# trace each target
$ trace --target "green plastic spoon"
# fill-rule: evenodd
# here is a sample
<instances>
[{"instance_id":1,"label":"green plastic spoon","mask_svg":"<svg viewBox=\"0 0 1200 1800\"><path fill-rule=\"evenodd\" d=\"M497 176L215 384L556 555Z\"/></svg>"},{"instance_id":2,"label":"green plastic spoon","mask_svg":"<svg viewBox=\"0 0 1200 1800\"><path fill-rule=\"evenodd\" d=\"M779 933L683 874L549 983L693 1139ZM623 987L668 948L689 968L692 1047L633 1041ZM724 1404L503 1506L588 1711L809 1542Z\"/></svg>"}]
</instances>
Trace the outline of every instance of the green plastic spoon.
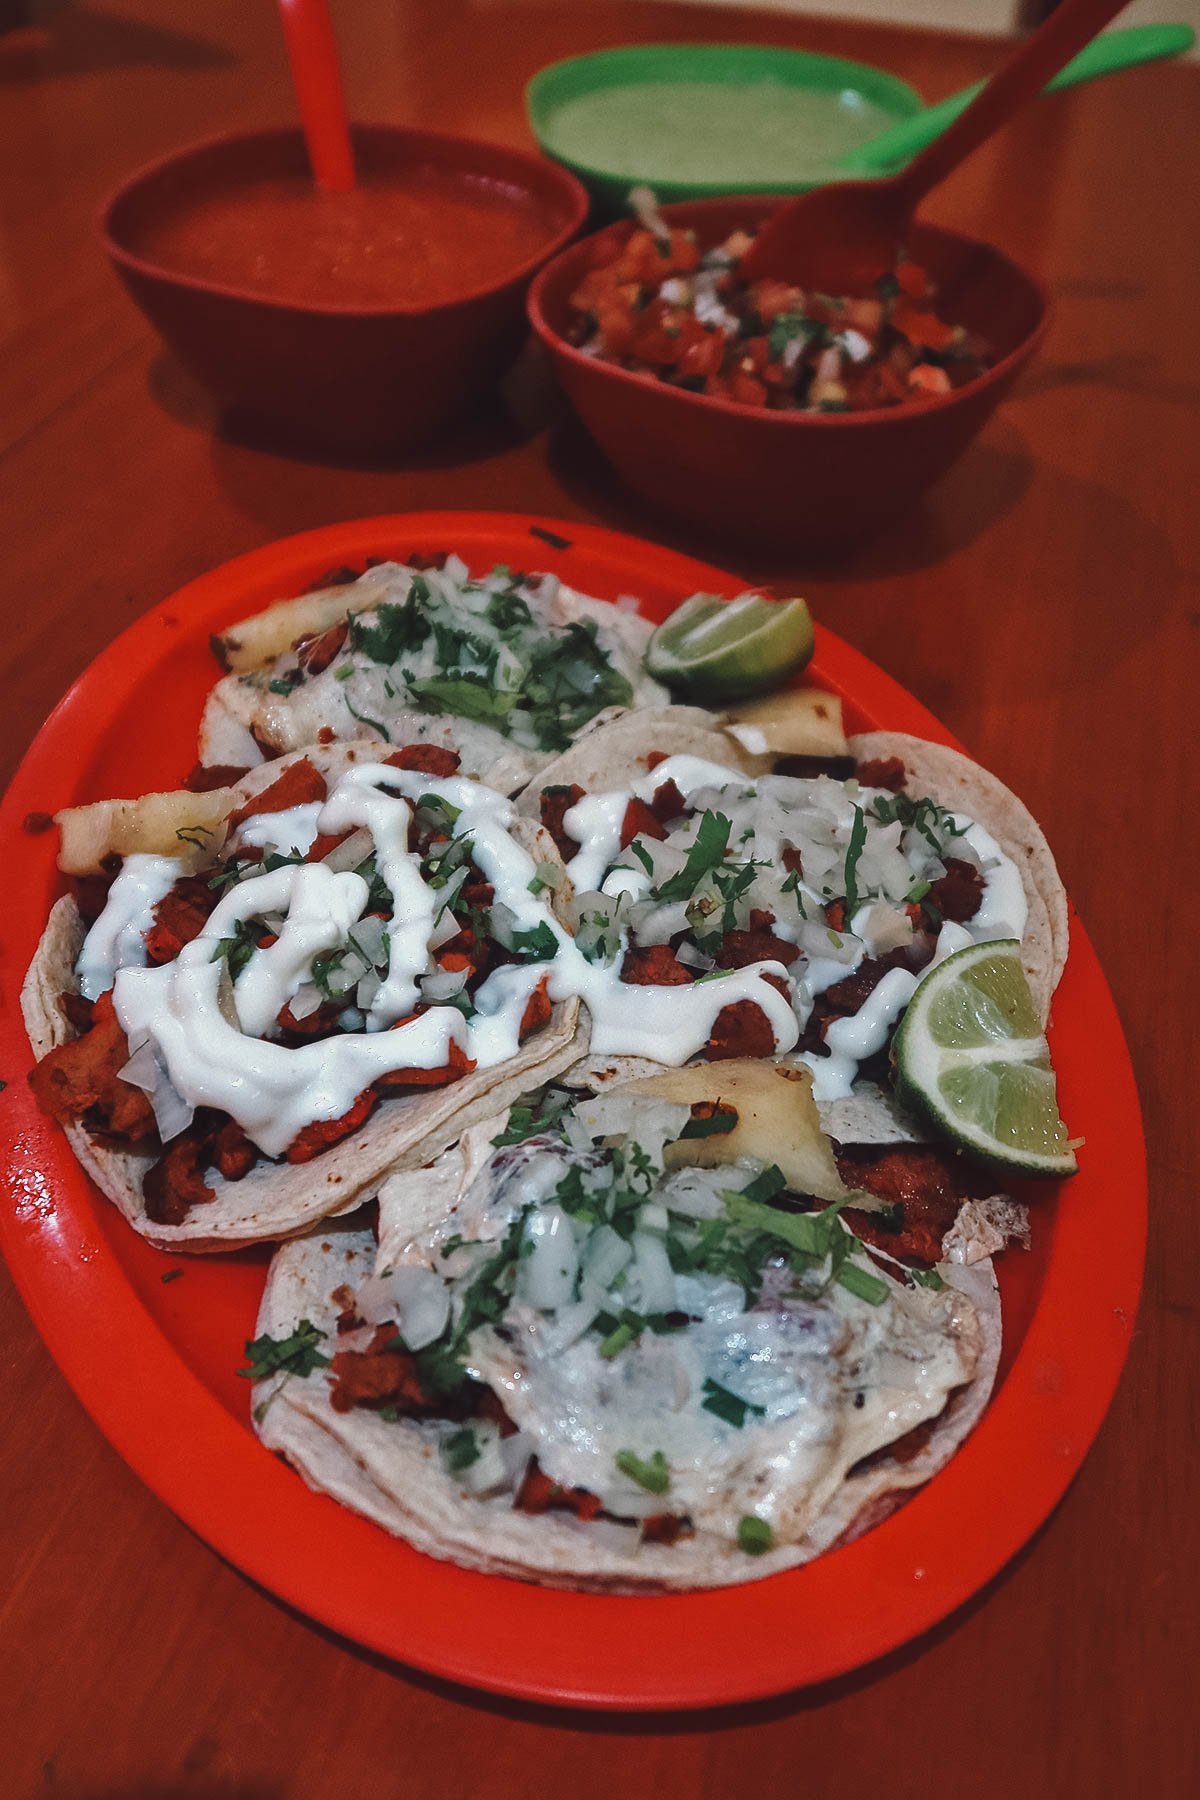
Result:
<instances>
[{"instance_id":1,"label":"green plastic spoon","mask_svg":"<svg viewBox=\"0 0 1200 1800\"><path fill-rule=\"evenodd\" d=\"M1052 92L1131 67L1181 54L1192 48L1197 34L1186 24L1162 24L1127 28L1106 33L1092 42L1048 82L1043 92ZM970 104L984 84L980 81L894 125L836 158L831 166L839 170L868 172L891 170L903 164L932 141Z\"/></svg>"}]
</instances>

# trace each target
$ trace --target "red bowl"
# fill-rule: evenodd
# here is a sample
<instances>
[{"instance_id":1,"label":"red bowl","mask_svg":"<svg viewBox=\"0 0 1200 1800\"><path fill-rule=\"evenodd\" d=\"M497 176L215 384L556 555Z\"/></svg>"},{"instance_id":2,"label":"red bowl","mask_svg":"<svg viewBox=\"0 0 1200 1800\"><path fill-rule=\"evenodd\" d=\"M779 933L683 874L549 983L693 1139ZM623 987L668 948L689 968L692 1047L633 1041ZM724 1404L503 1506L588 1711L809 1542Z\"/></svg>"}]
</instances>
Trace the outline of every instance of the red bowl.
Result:
<instances>
[{"instance_id":1,"label":"red bowl","mask_svg":"<svg viewBox=\"0 0 1200 1800\"><path fill-rule=\"evenodd\" d=\"M544 268L529 290L528 313L566 395L602 451L631 488L674 517L713 532L786 550L857 539L900 516L956 459L984 424L1036 347L1047 324L1051 304L1044 285L988 243L931 225L913 226L909 250L938 285L940 309L989 343L997 359L985 374L957 390L889 409L840 414L778 413L693 393L586 355L566 340L572 320L568 299L588 271L608 261L635 227L629 220L601 230L566 249ZM755 226L780 204L777 197L727 198L669 205L663 212L672 225L695 228L705 249L719 243L735 228Z\"/></svg>"},{"instance_id":2,"label":"red bowl","mask_svg":"<svg viewBox=\"0 0 1200 1800\"><path fill-rule=\"evenodd\" d=\"M576 235L587 217L588 199L579 181L556 164L508 148L439 133L391 125L354 127L354 145L359 171L367 175L431 167L517 194L545 226L545 245L518 266L498 269L495 279L446 302L417 307L289 302L181 272L152 259L155 226L198 201L256 178L309 174L301 132L283 128L211 138L142 168L120 186L103 207L99 223L112 264L132 297L180 361L220 399L263 424L275 439L289 446L367 453L410 449L427 440L502 374L519 347L524 333L522 304L531 275Z\"/></svg>"}]
</instances>

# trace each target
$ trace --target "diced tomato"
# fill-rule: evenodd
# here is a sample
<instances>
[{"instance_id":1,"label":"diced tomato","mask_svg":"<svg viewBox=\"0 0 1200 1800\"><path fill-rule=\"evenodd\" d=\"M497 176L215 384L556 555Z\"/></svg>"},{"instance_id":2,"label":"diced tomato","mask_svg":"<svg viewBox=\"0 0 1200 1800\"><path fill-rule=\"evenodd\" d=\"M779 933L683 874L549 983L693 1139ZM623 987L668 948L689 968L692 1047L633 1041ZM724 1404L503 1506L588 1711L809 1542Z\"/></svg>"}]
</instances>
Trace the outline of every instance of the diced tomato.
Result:
<instances>
[{"instance_id":1,"label":"diced tomato","mask_svg":"<svg viewBox=\"0 0 1200 1800\"><path fill-rule=\"evenodd\" d=\"M637 797L632 797L627 804L622 823L620 837L620 846L623 850L636 837L640 835L659 840L666 839L666 829L649 805Z\"/></svg>"},{"instance_id":2,"label":"diced tomato","mask_svg":"<svg viewBox=\"0 0 1200 1800\"><path fill-rule=\"evenodd\" d=\"M665 823L682 815L686 809L686 800L673 780L668 780L656 790L650 804L652 811L657 819Z\"/></svg>"},{"instance_id":3,"label":"diced tomato","mask_svg":"<svg viewBox=\"0 0 1200 1800\"><path fill-rule=\"evenodd\" d=\"M943 394L951 391L951 381L945 369L929 364L919 363L911 371L908 379L910 389L933 395Z\"/></svg>"},{"instance_id":4,"label":"diced tomato","mask_svg":"<svg viewBox=\"0 0 1200 1800\"><path fill-rule=\"evenodd\" d=\"M804 311L802 290L774 278L767 278L750 285L747 296L749 308L767 325L778 315Z\"/></svg>"},{"instance_id":5,"label":"diced tomato","mask_svg":"<svg viewBox=\"0 0 1200 1800\"><path fill-rule=\"evenodd\" d=\"M918 265L910 261L901 261L897 266L895 272L896 281L902 292L910 299L919 301L927 298L929 291L928 280L925 271Z\"/></svg>"}]
</instances>

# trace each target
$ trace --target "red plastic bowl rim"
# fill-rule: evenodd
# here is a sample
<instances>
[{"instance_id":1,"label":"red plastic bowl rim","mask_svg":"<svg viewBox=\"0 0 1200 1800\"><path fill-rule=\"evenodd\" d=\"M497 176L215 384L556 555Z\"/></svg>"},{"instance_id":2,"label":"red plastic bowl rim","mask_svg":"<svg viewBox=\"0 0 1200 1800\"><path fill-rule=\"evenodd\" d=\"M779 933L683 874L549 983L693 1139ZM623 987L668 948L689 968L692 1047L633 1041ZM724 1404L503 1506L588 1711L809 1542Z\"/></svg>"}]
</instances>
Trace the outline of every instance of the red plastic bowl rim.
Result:
<instances>
[{"instance_id":1,"label":"red plastic bowl rim","mask_svg":"<svg viewBox=\"0 0 1200 1800\"><path fill-rule=\"evenodd\" d=\"M284 313L335 318L417 318L444 313L493 296L528 277L569 245L587 219L591 201L581 182L564 166L509 146L461 135L390 123L356 122L351 131L380 132L437 150L450 145L478 150L482 160L493 152L549 179L571 206L568 221L536 252L491 284L475 288L451 299L422 306L372 305L327 302L301 303L196 276L149 260L124 247L117 235L111 218L118 205L147 180L198 155L222 146L301 137L299 126L274 126L253 131L218 133L139 166L108 194L95 215L97 229L113 262L153 280L228 299L248 302Z\"/></svg>"},{"instance_id":2,"label":"red plastic bowl rim","mask_svg":"<svg viewBox=\"0 0 1200 1800\"><path fill-rule=\"evenodd\" d=\"M1006 265L1034 291L1040 308L1037 323L1016 346L981 375L944 395L924 395L890 408L868 408L842 413L783 412L694 392L583 353L552 327L543 310L544 290L569 257L582 255L587 247L608 237L615 241L636 228L636 220L619 220L558 251L540 270L527 293L526 310L531 326L549 350L588 370L600 371L604 378L635 386L639 392L656 391L667 397L663 404L678 403L702 410L760 421L768 429L846 430L868 426L897 426L910 417L949 409L1005 379L1029 358L1048 326L1054 304L1046 284L990 242L940 225L920 223L920 231L986 252ZM773 194L718 197L675 202L660 209L669 224L686 210L689 215L702 208L728 209L731 204L774 210L784 203L784 196Z\"/></svg>"}]
</instances>

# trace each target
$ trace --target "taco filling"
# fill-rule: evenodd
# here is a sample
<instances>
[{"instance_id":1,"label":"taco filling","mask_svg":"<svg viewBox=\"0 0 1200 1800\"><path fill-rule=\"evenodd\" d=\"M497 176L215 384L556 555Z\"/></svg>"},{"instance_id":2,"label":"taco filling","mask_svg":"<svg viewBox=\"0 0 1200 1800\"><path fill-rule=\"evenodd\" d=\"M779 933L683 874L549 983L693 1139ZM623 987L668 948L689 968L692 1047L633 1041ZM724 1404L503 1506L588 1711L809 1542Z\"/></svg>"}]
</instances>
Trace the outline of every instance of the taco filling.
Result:
<instances>
[{"instance_id":1,"label":"taco filling","mask_svg":"<svg viewBox=\"0 0 1200 1800\"><path fill-rule=\"evenodd\" d=\"M643 671L641 656L653 628L633 613L569 590L554 575L530 576L499 567L477 581L456 555L435 566L376 565L352 584L283 604L215 642L232 674L219 684L205 714L204 762L253 762L316 742L363 738L410 742L424 717L423 737L440 717L454 719L454 737L468 773L487 774L499 756L510 779L493 785L516 785L561 749L602 709L660 702L665 691Z\"/></svg>"},{"instance_id":2,"label":"taco filling","mask_svg":"<svg viewBox=\"0 0 1200 1800\"><path fill-rule=\"evenodd\" d=\"M379 1491L394 1483L402 1505L421 1512L420 1484L437 1481L458 1512L440 1553L453 1555L458 1537L503 1532L506 1514L571 1517L596 1535L578 1549L584 1569L597 1548L631 1557L646 1545L708 1547L735 1559L797 1550L858 1477L915 1459L958 1406L983 1365L985 1329L941 1250L904 1259L870 1248L846 1222L856 1195L820 1179L825 1195L792 1191L782 1169L755 1156L699 1167L693 1153L739 1123L713 1072L713 1102L687 1105L628 1088L585 1101L544 1090L479 1129L427 1171L395 1176L381 1190L377 1244L360 1232L347 1252L353 1278L323 1297L303 1283L312 1241L280 1252L250 1351L258 1428L266 1441L298 1461L313 1485L339 1487L328 1468L308 1463L291 1430L297 1413L325 1408L328 1438L345 1440ZM806 1079L784 1077L788 1100L775 1129L821 1166L820 1136ZM317 1279L330 1285L342 1263L328 1255ZM410 1477L389 1460L389 1444L418 1472Z\"/></svg>"},{"instance_id":3,"label":"taco filling","mask_svg":"<svg viewBox=\"0 0 1200 1800\"><path fill-rule=\"evenodd\" d=\"M904 766L897 760L862 764L849 779L744 774L690 754L659 757L646 774L613 791L585 793L579 785L543 788L540 814L565 860L575 891L571 906L579 951L618 985L600 1002L585 993L593 1014L592 1052L635 1053L674 1066L697 1054L709 1060L791 1053L811 1070L819 1101L848 1097L859 1074L881 1074L887 1045L923 970L970 943L1022 936L1028 908L1019 870L982 825L930 798L899 792Z\"/></svg>"},{"instance_id":4,"label":"taco filling","mask_svg":"<svg viewBox=\"0 0 1200 1800\"><path fill-rule=\"evenodd\" d=\"M543 897L562 874L552 855L540 863L512 834L513 810L504 798L455 774L453 753L420 746L348 768L332 786L306 757L225 818L222 851L193 874L186 858L136 853L123 858L105 894L89 883L94 916L76 963L77 990L60 1001L80 1036L49 1051L30 1076L42 1106L62 1121L81 1120L100 1142L132 1146L154 1159L142 1183L148 1217L178 1224L190 1206L212 1197L205 1171L238 1181L262 1158L306 1163L357 1129L387 1096L453 1083L474 1069L502 1064L551 1018L545 959L556 951L560 932Z\"/></svg>"}]
</instances>

